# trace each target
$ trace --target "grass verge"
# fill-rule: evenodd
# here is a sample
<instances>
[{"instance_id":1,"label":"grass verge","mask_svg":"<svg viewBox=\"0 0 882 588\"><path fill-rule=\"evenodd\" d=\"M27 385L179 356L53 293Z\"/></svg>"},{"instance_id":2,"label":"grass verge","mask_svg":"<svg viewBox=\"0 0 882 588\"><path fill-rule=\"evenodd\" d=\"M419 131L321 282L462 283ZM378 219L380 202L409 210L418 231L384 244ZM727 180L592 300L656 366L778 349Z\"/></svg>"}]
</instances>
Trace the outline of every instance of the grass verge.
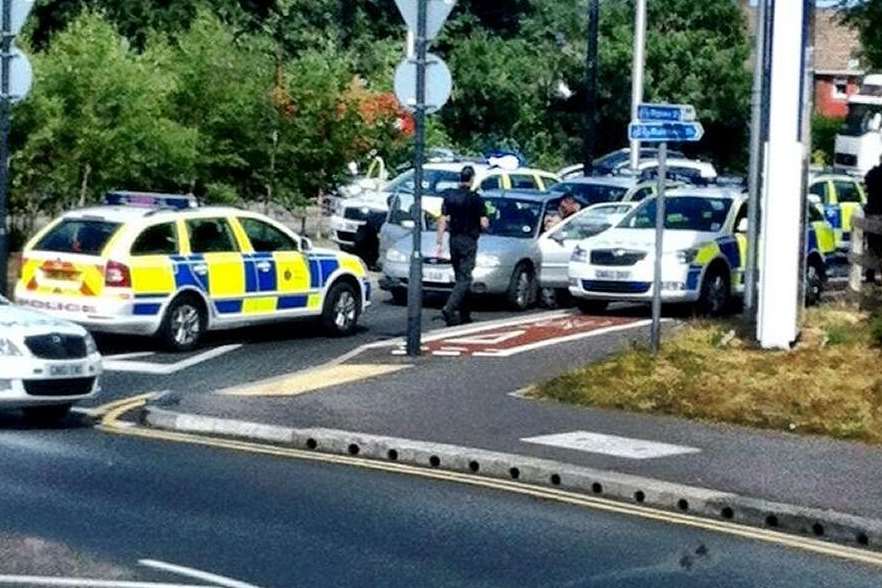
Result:
<instances>
[{"instance_id":1,"label":"grass verge","mask_svg":"<svg viewBox=\"0 0 882 588\"><path fill-rule=\"evenodd\" d=\"M647 349L635 347L602 362L589 365L536 387L531 395L567 403L689 418L878 443L882 443L882 353L878 345L882 338L882 321L843 305L812 308L807 314L800 342L792 352L773 352L757 349L736 322L704 322L688 325L665 342L657 361Z\"/></svg>"}]
</instances>

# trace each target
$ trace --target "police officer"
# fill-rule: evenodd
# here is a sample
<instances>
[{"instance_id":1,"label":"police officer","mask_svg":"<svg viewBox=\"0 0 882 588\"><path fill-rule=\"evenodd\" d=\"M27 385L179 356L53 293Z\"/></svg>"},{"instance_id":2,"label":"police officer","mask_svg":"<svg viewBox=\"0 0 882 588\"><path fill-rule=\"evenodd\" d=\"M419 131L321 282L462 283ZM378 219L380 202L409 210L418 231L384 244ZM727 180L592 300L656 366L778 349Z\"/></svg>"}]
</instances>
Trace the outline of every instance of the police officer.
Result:
<instances>
[{"instance_id":1,"label":"police officer","mask_svg":"<svg viewBox=\"0 0 882 588\"><path fill-rule=\"evenodd\" d=\"M474 167L466 166L461 171L459 188L445 191L441 217L438 222L436 256L443 257L444 232L450 232L450 257L455 276L455 286L441 312L441 317L448 326L471 322L471 317L466 304L466 297L471 288L473 271L475 267L478 243L481 231L489 226L484 204L480 196L471 189L474 180L475 172ZM459 312L459 323L456 316Z\"/></svg>"},{"instance_id":2,"label":"police officer","mask_svg":"<svg viewBox=\"0 0 882 588\"><path fill-rule=\"evenodd\" d=\"M865 184L867 192L867 203L864 209L865 216L882 216L882 157L880 157L880 163L869 171L865 178ZM882 236L867 233L866 237L869 253L878 258L882 258ZM867 279L871 282L875 281L876 267L867 271Z\"/></svg>"}]
</instances>

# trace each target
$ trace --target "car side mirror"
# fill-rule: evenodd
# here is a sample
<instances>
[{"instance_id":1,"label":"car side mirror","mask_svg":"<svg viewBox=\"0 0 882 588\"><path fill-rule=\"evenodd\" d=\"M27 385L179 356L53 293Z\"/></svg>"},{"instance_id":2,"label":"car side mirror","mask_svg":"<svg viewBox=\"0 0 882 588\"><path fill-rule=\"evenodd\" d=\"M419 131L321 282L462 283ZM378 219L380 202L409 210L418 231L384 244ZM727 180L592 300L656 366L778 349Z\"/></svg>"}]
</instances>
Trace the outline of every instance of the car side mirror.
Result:
<instances>
[{"instance_id":1,"label":"car side mirror","mask_svg":"<svg viewBox=\"0 0 882 588\"><path fill-rule=\"evenodd\" d=\"M301 237L301 250L304 252L308 252L313 250L313 243L309 238L305 237Z\"/></svg>"},{"instance_id":2,"label":"car side mirror","mask_svg":"<svg viewBox=\"0 0 882 588\"><path fill-rule=\"evenodd\" d=\"M808 197L808 202L811 204L818 206L822 205L822 201L820 197L816 194L810 194Z\"/></svg>"},{"instance_id":3,"label":"car side mirror","mask_svg":"<svg viewBox=\"0 0 882 588\"><path fill-rule=\"evenodd\" d=\"M749 222L747 217L741 219L736 228L736 233L747 233L749 229Z\"/></svg>"}]
</instances>

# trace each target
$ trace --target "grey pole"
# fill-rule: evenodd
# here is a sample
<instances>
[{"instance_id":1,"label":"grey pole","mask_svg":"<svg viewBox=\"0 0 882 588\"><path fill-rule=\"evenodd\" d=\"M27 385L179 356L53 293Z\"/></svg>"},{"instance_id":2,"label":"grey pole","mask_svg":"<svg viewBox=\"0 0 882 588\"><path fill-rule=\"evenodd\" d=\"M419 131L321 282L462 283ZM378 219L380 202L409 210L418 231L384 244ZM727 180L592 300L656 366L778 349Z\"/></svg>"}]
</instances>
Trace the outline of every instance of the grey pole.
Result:
<instances>
[{"instance_id":1,"label":"grey pole","mask_svg":"<svg viewBox=\"0 0 882 588\"><path fill-rule=\"evenodd\" d=\"M646 26L646 0L637 0L636 7L634 42L632 70L632 102L631 121L637 121L639 104L643 102L644 89L645 46ZM640 141L630 141L630 169L637 170L639 163Z\"/></svg>"},{"instance_id":2,"label":"grey pole","mask_svg":"<svg viewBox=\"0 0 882 588\"><path fill-rule=\"evenodd\" d=\"M757 269L758 264L759 212L760 193L763 164L763 124L766 41L766 0L759 0L757 10L754 74L752 94L752 109L748 182L749 199L748 215L747 257L745 268L744 319L751 323L755 321L758 274Z\"/></svg>"},{"instance_id":3,"label":"grey pole","mask_svg":"<svg viewBox=\"0 0 882 588\"><path fill-rule=\"evenodd\" d=\"M655 257L653 285L651 343L653 355L658 355L660 348L662 298L661 294L662 286L662 272L663 240L665 220L665 193L667 158L667 142L662 142L659 146L659 154L658 183L656 203L657 212L656 217Z\"/></svg>"},{"instance_id":4,"label":"grey pole","mask_svg":"<svg viewBox=\"0 0 882 588\"><path fill-rule=\"evenodd\" d=\"M422 283L422 223L423 219L422 206L422 191L425 142L425 120L427 37L427 21L428 11L427 0L418 0L416 51L417 74L416 79L416 103L414 172L413 243L408 287L407 353L411 358L421 355L422 305L423 294Z\"/></svg>"},{"instance_id":5,"label":"grey pole","mask_svg":"<svg viewBox=\"0 0 882 588\"><path fill-rule=\"evenodd\" d=\"M586 103L583 161L583 175L588 176L592 175L596 148L597 120L597 91L599 16L599 0L590 0L588 19L588 44L586 66Z\"/></svg>"},{"instance_id":6,"label":"grey pole","mask_svg":"<svg viewBox=\"0 0 882 588\"><path fill-rule=\"evenodd\" d=\"M0 95L0 294L6 294L8 288L7 279L9 247L7 225L7 204L8 198L9 166L10 100L9 92L10 64L13 35L11 31L11 22L12 0L2 0L2 42L0 42Z\"/></svg>"}]
</instances>

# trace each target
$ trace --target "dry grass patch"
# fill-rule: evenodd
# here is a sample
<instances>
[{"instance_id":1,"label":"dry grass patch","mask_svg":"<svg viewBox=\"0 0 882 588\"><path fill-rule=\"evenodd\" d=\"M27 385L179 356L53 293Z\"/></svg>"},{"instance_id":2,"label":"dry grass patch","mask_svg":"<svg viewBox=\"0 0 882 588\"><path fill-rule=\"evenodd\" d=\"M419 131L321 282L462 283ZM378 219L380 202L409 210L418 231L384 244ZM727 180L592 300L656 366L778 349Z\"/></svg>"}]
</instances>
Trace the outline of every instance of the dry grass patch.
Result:
<instances>
[{"instance_id":1,"label":"dry grass patch","mask_svg":"<svg viewBox=\"0 0 882 588\"><path fill-rule=\"evenodd\" d=\"M654 360L646 348L633 348L603 362L587 366L537 387L532 395L569 403L730 423L779 430L828 435L837 438L882 443L882 354L876 342L882 340L882 319L875 319L843 305L809 310L800 343L791 353L758 350L735 323L700 323L687 326L665 343L658 359Z\"/></svg>"}]
</instances>

